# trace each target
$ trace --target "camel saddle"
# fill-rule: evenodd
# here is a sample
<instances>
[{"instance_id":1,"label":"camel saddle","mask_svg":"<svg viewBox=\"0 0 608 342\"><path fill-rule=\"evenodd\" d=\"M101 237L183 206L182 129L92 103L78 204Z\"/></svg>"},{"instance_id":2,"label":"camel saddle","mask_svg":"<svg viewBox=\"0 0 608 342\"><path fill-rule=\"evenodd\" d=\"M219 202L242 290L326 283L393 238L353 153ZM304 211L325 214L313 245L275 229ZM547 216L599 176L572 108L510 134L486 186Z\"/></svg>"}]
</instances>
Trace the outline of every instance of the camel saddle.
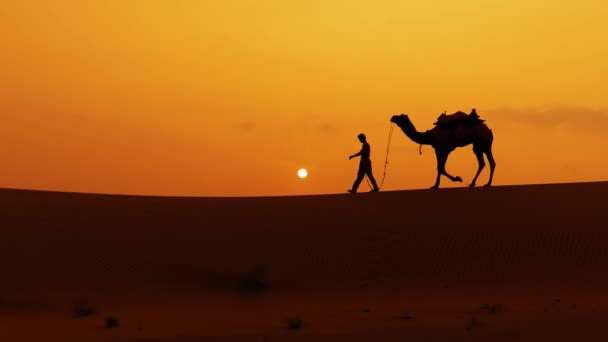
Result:
<instances>
[{"instance_id":1,"label":"camel saddle","mask_svg":"<svg viewBox=\"0 0 608 342\"><path fill-rule=\"evenodd\" d=\"M440 115L434 125L440 128L459 126L457 125L472 126L477 125L482 123L486 120L481 119L474 108L471 113L467 114L461 111L448 115L444 113Z\"/></svg>"}]
</instances>

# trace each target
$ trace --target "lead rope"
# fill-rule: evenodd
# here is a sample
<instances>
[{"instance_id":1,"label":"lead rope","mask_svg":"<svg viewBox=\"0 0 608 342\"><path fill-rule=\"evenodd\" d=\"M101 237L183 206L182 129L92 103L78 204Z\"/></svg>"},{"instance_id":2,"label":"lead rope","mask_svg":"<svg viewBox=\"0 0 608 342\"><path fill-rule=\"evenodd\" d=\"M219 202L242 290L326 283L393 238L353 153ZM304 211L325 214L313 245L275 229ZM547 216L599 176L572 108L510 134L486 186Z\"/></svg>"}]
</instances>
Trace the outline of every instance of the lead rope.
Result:
<instances>
[{"instance_id":1,"label":"lead rope","mask_svg":"<svg viewBox=\"0 0 608 342\"><path fill-rule=\"evenodd\" d=\"M389 163L388 160L390 146L392 139L393 130L395 125L394 123L391 123L389 130L389 132L387 146L385 159L383 177L381 182L379 185L379 189L381 189L383 185L386 178L387 167ZM368 185L372 190L372 187L366 174L366 180Z\"/></svg>"}]
</instances>

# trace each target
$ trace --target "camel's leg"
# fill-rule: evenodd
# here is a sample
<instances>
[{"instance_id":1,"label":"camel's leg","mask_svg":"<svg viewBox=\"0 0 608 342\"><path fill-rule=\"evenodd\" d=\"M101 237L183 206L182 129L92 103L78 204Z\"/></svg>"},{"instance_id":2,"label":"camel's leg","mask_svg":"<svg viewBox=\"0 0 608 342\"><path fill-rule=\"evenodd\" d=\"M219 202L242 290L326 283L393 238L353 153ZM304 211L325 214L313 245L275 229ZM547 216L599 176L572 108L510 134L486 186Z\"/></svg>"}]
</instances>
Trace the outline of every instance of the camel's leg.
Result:
<instances>
[{"instance_id":1,"label":"camel's leg","mask_svg":"<svg viewBox=\"0 0 608 342\"><path fill-rule=\"evenodd\" d=\"M462 182L462 178L458 176L455 177L447 173L445 167L449 153L450 152L436 151L437 163L437 170L438 172L436 182L434 186L431 188L436 189L439 187L440 179L441 175L444 175L450 179L450 180L458 182Z\"/></svg>"},{"instance_id":2,"label":"camel's leg","mask_svg":"<svg viewBox=\"0 0 608 342\"><path fill-rule=\"evenodd\" d=\"M443 161L442 174L444 175L454 182L462 182L462 178L458 176L453 176L451 175L447 172L445 167L449 153L450 152L446 153L444 163Z\"/></svg>"},{"instance_id":3,"label":"camel's leg","mask_svg":"<svg viewBox=\"0 0 608 342\"><path fill-rule=\"evenodd\" d=\"M436 157L437 163L437 175L435 184L430 188L432 189L436 189L439 187L441 174L442 174L442 170L444 169L447 158L447 154L443 152L436 149L435 150Z\"/></svg>"},{"instance_id":4,"label":"camel's leg","mask_svg":"<svg viewBox=\"0 0 608 342\"><path fill-rule=\"evenodd\" d=\"M488 183L484 186L491 186L493 178L494 168L495 170L496 163L493 157L492 153L491 146L485 151L486 156L487 156L490 168L490 175Z\"/></svg>"},{"instance_id":5,"label":"camel's leg","mask_svg":"<svg viewBox=\"0 0 608 342\"><path fill-rule=\"evenodd\" d=\"M473 150L478 162L478 169L469 187L473 187L476 185L476 181L480 173L483 169L485 166L485 162L483 156L483 151L479 146L475 146L474 145Z\"/></svg>"}]
</instances>

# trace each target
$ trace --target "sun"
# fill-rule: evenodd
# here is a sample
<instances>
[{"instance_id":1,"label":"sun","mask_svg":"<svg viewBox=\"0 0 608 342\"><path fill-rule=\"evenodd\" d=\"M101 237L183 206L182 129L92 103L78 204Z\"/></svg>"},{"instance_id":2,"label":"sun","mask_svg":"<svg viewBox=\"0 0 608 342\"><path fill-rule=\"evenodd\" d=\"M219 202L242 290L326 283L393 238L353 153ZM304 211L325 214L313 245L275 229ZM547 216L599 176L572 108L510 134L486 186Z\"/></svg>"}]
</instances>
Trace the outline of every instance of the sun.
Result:
<instances>
[{"instance_id":1,"label":"sun","mask_svg":"<svg viewBox=\"0 0 608 342\"><path fill-rule=\"evenodd\" d=\"M308 173L308 171L306 169L302 168L298 170L297 174L299 178L303 179L307 177Z\"/></svg>"}]
</instances>

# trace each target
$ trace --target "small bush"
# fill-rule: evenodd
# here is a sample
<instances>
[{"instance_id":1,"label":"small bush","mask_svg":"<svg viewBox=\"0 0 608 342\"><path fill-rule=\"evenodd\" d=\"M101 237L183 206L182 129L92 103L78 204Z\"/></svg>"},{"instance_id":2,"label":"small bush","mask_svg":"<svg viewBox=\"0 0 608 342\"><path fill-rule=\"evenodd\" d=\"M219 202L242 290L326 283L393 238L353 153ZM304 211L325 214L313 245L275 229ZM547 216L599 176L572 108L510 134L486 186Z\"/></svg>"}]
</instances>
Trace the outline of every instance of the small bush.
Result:
<instances>
[{"instance_id":1,"label":"small bush","mask_svg":"<svg viewBox=\"0 0 608 342\"><path fill-rule=\"evenodd\" d=\"M409 320L413 319L413 318L410 313L406 312L404 312L400 317L400 319L405 320Z\"/></svg>"},{"instance_id":2,"label":"small bush","mask_svg":"<svg viewBox=\"0 0 608 342\"><path fill-rule=\"evenodd\" d=\"M479 321L474 317L471 317L467 322L466 328L465 329L467 332L480 325Z\"/></svg>"},{"instance_id":3,"label":"small bush","mask_svg":"<svg viewBox=\"0 0 608 342\"><path fill-rule=\"evenodd\" d=\"M268 286L268 279L266 267L260 266L256 267L250 272L242 276L239 281L239 291L247 293L259 293L267 290Z\"/></svg>"},{"instance_id":4,"label":"small bush","mask_svg":"<svg viewBox=\"0 0 608 342\"><path fill-rule=\"evenodd\" d=\"M500 311L501 307L499 304L496 304L490 305L487 304L480 307L480 310L485 311L489 313L494 314Z\"/></svg>"},{"instance_id":5,"label":"small bush","mask_svg":"<svg viewBox=\"0 0 608 342\"><path fill-rule=\"evenodd\" d=\"M111 329L115 328L119 326L119 322L118 319L112 316L107 316L104 318L105 322L105 326L107 329Z\"/></svg>"},{"instance_id":6,"label":"small bush","mask_svg":"<svg viewBox=\"0 0 608 342\"><path fill-rule=\"evenodd\" d=\"M73 310L73 315L78 318L82 318L89 317L94 315L98 312L97 311L88 301L83 299L84 300L79 300L74 303Z\"/></svg>"},{"instance_id":7,"label":"small bush","mask_svg":"<svg viewBox=\"0 0 608 342\"><path fill-rule=\"evenodd\" d=\"M302 328L303 323L301 319L297 317L291 317L293 318L289 318L287 322L287 329L290 330L298 330Z\"/></svg>"}]
</instances>

